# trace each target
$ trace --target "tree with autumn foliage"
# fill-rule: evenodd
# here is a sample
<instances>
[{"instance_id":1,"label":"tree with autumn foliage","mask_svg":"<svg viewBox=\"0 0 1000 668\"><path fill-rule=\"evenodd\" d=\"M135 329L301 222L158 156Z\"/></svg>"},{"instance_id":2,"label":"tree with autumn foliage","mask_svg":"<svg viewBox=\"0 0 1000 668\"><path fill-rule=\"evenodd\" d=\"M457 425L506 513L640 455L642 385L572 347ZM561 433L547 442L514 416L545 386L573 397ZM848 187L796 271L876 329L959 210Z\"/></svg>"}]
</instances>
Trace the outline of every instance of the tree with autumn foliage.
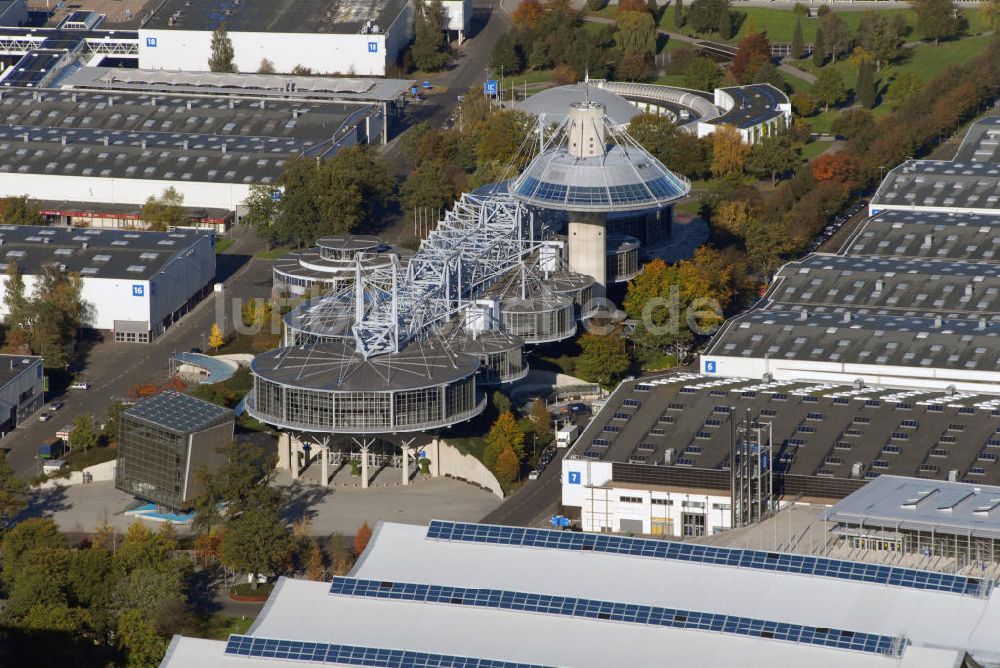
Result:
<instances>
[{"instance_id":1,"label":"tree with autumn foliage","mask_svg":"<svg viewBox=\"0 0 1000 668\"><path fill-rule=\"evenodd\" d=\"M597 383L606 388L611 388L626 374L631 366L631 359L628 353L625 338L617 328L609 333L584 333L578 341L582 352L577 359L575 367L577 375L586 380Z\"/></svg>"},{"instance_id":2,"label":"tree with autumn foliage","mask_svg":"<svg viewBox=\"0 0 1000 668\"><path fill-rule=\"evenodd\" d=\"M539 0L522 0L515 11L511 15L512 20L516 25L530 29L534 29L545 13L544 8Z\"/></svg>"},{"instance_id":3,"label":"tree with autumn foliage","mask_svg":"<svg viewBox=\"0 0 1000 668\"><path fill-rule=\"evenodd\" d=\"M485 439L486 445L483 456L483 463L492 470L496 471L500 455L505 449L510 449L516 454L519 461L523 459L525 454L524 446L525 434L518 426L513 413L508 410L503 412L498 416Z\"/></svg>"},{"instance_id":4,"label":"tree with autumn foliage","mask_svg":"<svg viewBox=\"0 0 1000 668\"><path fill-rule=\"evenodd\" d=\"M771 42L764 33L754 33L746 36L740 43L729 71L736 83L745 84L756 82L758 75L765 66L771 62Z\"/></svg>"},{"instance_id":5,"label":"tree with autumn foliage","mask_svg":"<svg viewBox=\"0 0 1000 668\"><path fill-rule=\"evenodd\" d=\"M358 528L354 537L353 548L355 557L360 557L366 548L371 538L373 532L367 521L364 521Z\"/></svg>"},{"instance_id":6,"label":"tree with autumn foliage","mask_svg":"<svg viewBox=\"0 0 1000 668\"><path fill-rule=\"evenodd\" d=\"M520 474L521 463L519 457L511 448L507 447L502 449L498 455L494 469L500 482L509 484L517 480Z\"/></svg>"},{"instance_id":7,"label":"tree with autumn foliage","mask_svg":"<svg viewBox=\"0 0 1000 668\"><path fill-rule=\"evenodd\" d=\"M751 148L743 139L739 131L731 125L719 125L712 134L713 156L711 170L713 175L719 178L737 180L742 177Z\"/></svg>"},{"instance_id":8,"label":"tree with autumn foliage","mask_svg":"<svg viewBox=\"0 0 1000 668\"><path fill-rule=\"evenodd\" d=\"M810 170L814 178L819 182L830 181L851 186L857 171L857 166L851 156L843 152L827 153L819 156L810 163Z\"/></svg>"}]
</instances>

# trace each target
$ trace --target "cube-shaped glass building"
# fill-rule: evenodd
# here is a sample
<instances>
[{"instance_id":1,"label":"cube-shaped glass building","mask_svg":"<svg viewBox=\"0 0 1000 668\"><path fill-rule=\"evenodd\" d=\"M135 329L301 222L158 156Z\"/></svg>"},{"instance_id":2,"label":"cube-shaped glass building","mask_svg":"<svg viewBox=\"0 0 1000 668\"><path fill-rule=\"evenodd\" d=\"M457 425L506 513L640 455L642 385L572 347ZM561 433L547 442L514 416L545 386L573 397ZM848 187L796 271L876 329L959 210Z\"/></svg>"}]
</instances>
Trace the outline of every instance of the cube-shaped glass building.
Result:
<instances>
[{"instance_id":1,"label":"cube-shaped glass building","mask_svg":"<svg viewBox=\"0 0 1000 668\"><path fill-rule=\"evenodd\" d=\"M115 477L116 488L171 510L185 510L201 491L196 474L201 466L213 467L220 460L218 449L233 440L235 419L233 411L199 399L172 391L165 391L123 411L119 419L118 456Z\"/></svg>"}]
</instances>

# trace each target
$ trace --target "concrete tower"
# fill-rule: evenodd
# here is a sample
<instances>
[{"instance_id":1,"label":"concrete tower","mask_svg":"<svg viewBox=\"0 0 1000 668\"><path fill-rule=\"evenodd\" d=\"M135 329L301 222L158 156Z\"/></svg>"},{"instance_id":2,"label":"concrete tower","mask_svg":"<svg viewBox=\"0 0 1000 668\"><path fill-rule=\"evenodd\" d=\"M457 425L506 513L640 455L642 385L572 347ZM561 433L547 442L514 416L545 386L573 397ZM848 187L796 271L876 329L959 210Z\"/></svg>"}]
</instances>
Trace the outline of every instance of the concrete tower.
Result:
<instances>
[{"instance_id":1,"label":"concrete tower","mask_svg":"<svg viewBox=\"0 0 1000 668\"><path fill-rule=\"evenodd\" d=\"M616 130L605 114L605 107L599 103L589 101L573 103L565 120L540 153L514 182L511 189L514 196L526 204L568 213L568 258L570 271L588 275L595 280L594 296L603 296L607 279L606 255L607 251L606 225L608 213L641 211L659 209L689 193L690 185L686 179L672 173L623 131Z\"/></svg>"}]
</instances>

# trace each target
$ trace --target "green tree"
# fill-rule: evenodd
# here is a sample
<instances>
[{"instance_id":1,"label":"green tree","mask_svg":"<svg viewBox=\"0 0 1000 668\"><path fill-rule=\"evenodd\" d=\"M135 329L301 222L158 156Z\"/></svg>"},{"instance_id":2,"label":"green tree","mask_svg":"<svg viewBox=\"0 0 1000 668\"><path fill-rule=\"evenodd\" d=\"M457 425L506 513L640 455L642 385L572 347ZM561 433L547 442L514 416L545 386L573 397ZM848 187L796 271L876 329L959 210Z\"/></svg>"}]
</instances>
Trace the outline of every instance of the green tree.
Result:
<instances>
[{"instance_id":1,"label":"green tree","mask_svg":"<svg viewBox=\"0 0 1000 668\"><path fill-rule=\"evenodd\" d=\"M12 329L26 330L31 326L30 317L30 304L25 292L25 283L18 263L15 261L8 264L6 282L4 288L4 304L7 311L5 322L8 332Z\"/></svg>"},{"instance_id":2,"label":"green tree","mask_svg":"<svg viewBox=\"0 0 1000 668\"><path fill-rule=\"evenodd\" d=\"M862 61L859 70L856 87L856 96L859 103L866 109L871 109L876 105L878 92L874 74L874 69L871 63L867 61Z\"/></svg>"},{"instance_id":3,"label":"green tree","mask_svg":"<svg viewBox=\"0 0 1000 668\"><path fill-rule=\"evenodd\" d=\"M991 29L996 30L1000 27L1000 0L984 0L980 2L980 10L983 16L984 21Z\"/></svg>"},{"instance_id":4,"label":"green tree","mask_svg":"<svg viewBox=\"0 0 1000 668\"><path fill-rule=\"evenodd\" d=\"M210 72L229 73L236 73L236 68L234 62L234 51L232 43L228 35L224 25L220 25L217 29L213 31L211 41L211 54L208 63Z\"/></svg>"},{"instance_id":5,"label":"green tree","mask_svg":"<svg viewBox=\"0 0 1000 668\"><path fill-rule=\"evenodd\" d=\"M502 71L505 75L512 75L521 72L524 66L524 58L520 45L514 32L506 32L498 38L493 48L490 63L493 70Z\"/></svg>"},{"instance_id":6,"label":"green tree","mask_svg":"<svg viewBox=\"0 0 1000 668\"><path fill-rule=\"evenodd\" d=\"M821 28L817 28L815 35L813 44L812 59L814 66L820 68L824 66L826 59L826 46L823 33Z\"/></svg>"},{"instance_id":7,"label":"green tree","mask_svg":"<svg viewBox=\"0 0 1000 668\"><path fill-rule=\"evenodd\" d=\"M690 178L701 178L709 172L708 146L712 138L700 139L692 133L680 132L667 116L646 113L638 115L631 120L629 126L629 133L658 159L673 170Z\"/></svg>"},{"instance_id":8,"label":"green tree","mask_svg":"<svg viewBox=\"0 0 1000 668\"><path fill-rule=\"evenodd\" d=\"M252 227L260 238L267 240L269 244L273 243L277 232L275 225L281 210L280 204L281 190L271 185L254 184L250 186L248 195L243 203L246 208L246 212L243 222Z\"/></svg>"},{"instance_id":9,"label":"green tree","mask_svg":"<svg viewBox=\"0 0 1000 668\"><path fill-rule=\"evenodd\" d=\"M912 4L917 16L917 31L923 35L924 39L933 40L936 46L941 40L955 37L961 32L961 20L951 0L914 0Z\"/></svg>"},{"instance_id":10,"label":"green tree","mask_svg":"<svg viewBox=\"0 0 1000 668\"><path fill-rule=\"evenodd\" d=\"M652 56L656 51L656 43L657 37L656 26L653 18L648 12L630 11L619 11L617 17L617 30L615 34L615 41L624 54L638 54L642 56Z\"/></svg>"},{"instance_id":11,"label":"green tree","mask_svg":"<svg viewBox=\"0 0 1000 668\"><path fill-rule=\"evenodd\" d=\"M773 186L778 176L792 171L800 163L800 157L787 134L783 133L764 138L752 147L747 162L747 166L751 174L760 178L765 178L769 177Z\"/></svg>"},{"instance_id":12,"label":"green tree","mask_svg":"<svg viewBox=\"0 0 1000 668\"><path fill-rule=\"evenodd\" d=\"M695 57L683 71L684 85L689 88L705 91L712 91L720 84L723 78L723 73L718 63L708 57Z\"/></svg>"},{"instance_id":13,"label":"green tree","mask_svg":"<svg viewBox=\"0 0 1000 668\"><path fill-rule=\"evenodd\" d=\"M118 399L112 399L107 411L102 434L105 441L109 443L118 441L118 428L121 414L127 407L125 403Z\"/></svg>"},{"instance_id":14,"label":"green tree","mask_svg":"<svg viewBox=\"0 0 1000 668\"><path fill-rule=\"evenodd\" d=\"M912 95L919 91L924 83L916 72L904 70L897 73L890 84L888 88L887 96L890 101L890 106L894 109L900 108L906 101Z\"/></svg>"},{"instance_id":15,"label":"green tree","mask_svg":"<svg viewBox=\"0 0 1000 668\"><path fill-rule=\"evenodd\" d=\"M95 427L93 415L87 414L81 414L76 417L73 422L73 426L69 436L69 445L71 449L75 450L79 449L86 453L89 449L98 445L99 436Z\"/></svg>"},{"instance_id":16,"label":"green tree","mask_svg":"<svg viewBox=\"0 0 1000 668\"><path fill-rule=\"evenodd\" d=\"M410 213L417 209L423 209L435 212L430 215L436 216L444 211L456 198L458 194L445 166L437 162L428 162L418 167L410 173L403 185L401 192L402 202L406 213Z\"/></svg>"},{"instance_id":17,"label":"green tree","mask_svg":"<svg viewBox=\"0 0 1000 668\"><path fill-rule=\"evenodd\" d=\"M82 281L79 273L63 271L57 263L43 264L36 281L33 293L27 308L29 314L26 318L30 346L33 352L43 356L46 368L62 368L69 362L67 348L75 341L79 328L90 319L91 307L81 299Z\"/></svg>"},{"instance_id":18,"label":"green tree","mask_svg":"<svg viewBox=\"0 0 1000 668\"><path fill-rule=\"evenodd\" d=\"M112 609L120 616L130 610L140 609L146 616L155 619L159 611L172 601L183 601L185 590L184 578L186 574L187 561L179 559L167 559L163 564L156 566L143 566L136 568L119 579L112 591L110 604Z\"/></svg>"},{"instance_id":19,"label":"green tree","mask_svg":"<svg viewBox=\"0 0 1000 668\"><path fill-rule=\"evenodd\" d=\"M732 36L732 24L733 20L727 2L725 11L720 12L717 18L718 22L716 28L719 39L724 41L730 39Z\"/></svg>"},{"instance_id":20,"label":"green tree","mask_svg":"<svg viewBox=\"0 0 1000 668\"><path fill-rule=\"evenodd\" d=\"M3 582L13 582L14 576L28 560L24 556L33 549L46 547L51 548L65 548L67 544L66 538L59 530L52 518L30 518L19 522L6 531L0 544L0 550L3 556L2 566Z\"/></svg>"},{"instance_id":21,"label":"green tree","mask_svg":"<svg viewBox=\"0 0 1000 668\"><path fill-rule=\"evenodd\" d=\"M177 537L171 525L165 524L158 532L154 532L137 520L128 527L120 546L113 553L113 564L116 574L127 574L142 568L173 570L175 566L172 562L171 554L178 549Z\"/></svg>"},{"instance_id":22,"label":"green tree","mask_svg":"<svg viewBox=\"0 0 1000 668\"><path fill-rule=\"evenodd\" d=\"M21 196L11 196L0 198L0 224L9 225L44 225L44 220L39 211L39 203L26 195Z\"/></svg>"},{"instance_id":23,"label":"green tree","mask_svg":"<svg viewBox=\"0 0 1000 668\"><path fill-rule=\"evenodd\" d=\"M813 87L812 93L814 97L819 103L824 105L827 112L831 106L835 106L845 101L847 97L847 89L841 76L836 69L830 68L821 70Z\"/></svg>"},{"instance_id":24,"label":"green tree","mask_svg":"<svg viewBox=\"0 0 1000 668\"><path fill-rule=\"evenodd\" d=\"M444 67L449 60L448 47L445 37L445 14L441 0L431 0L430 5L424 0L417 0L415 7L416 12L415 21L415 37L412 49L413 61L417 68L426 71L437 71Z\"/></svg>"},{"instance_id":25,"label":"green tree","mask_svg":"<svg viewBox=\"0 0 1000 668\"><path fill-rule=\"evenodd\" d=\"M748 260L753 267L760 271L766 282L770 282L773 273L781 263L782 255L791 250L788 233L781 221L762 221L753 219L747 222L744 232L744 237Z\"/></svg>"},{"instance_id":26,"label":"green tree","mask_svg":"<svg viewBox=\"0 0 1000 668\"><path fill-rule=\"evenodd\" d=\"M257 575L272 575L292 551L292 537L288 528L281 519L277 509L257 506L250 508L229 522L222 543L220 557L221 562L235 571L252 574L253 589L257 587Z\"/></svg>"},{"instance_id":27,"label":"green tree","mask_svg":"<svg viewBox=\"0 0 1000 668\"><path fill-rule=\"evenodd\" d=\"M684 25L686 20L685 18L683 0L674 0L673 5L673 15L675 28L682 28Z\"/></svg>"},{"instance_id":28,"label":"green tree","mask_svg":"<svg viewBox=\"0 0 1000 668\"><path fill-rule=\"evenodd\" d=\"M220 462L212 471L203 466L195 473L203 492L193 500L194 516L192 527L197 533L205 533L223 524L220 508L225 505L227 517L236 518L253 506L279 508L282 494L270 484L273 480L276 457L265 452L263 448L251 442L237 443L233 440L217 450Z\"/></svg>"},{"instance_id":29,"label":"green tree","mask_svg":"<svg viewBox=\"0 0 1000 668\"><path fill-rule=\"evenodd\" d=\"M118 621L116 639L119 646L126 654L128 668L153 668L161 662L169 642L157 632L152 619L138 609L133 609L122 614Z\"/></svg>"},{"instance_id":30,"label":"green tree","mask_svg":"<svg viewBox=\"0 0 1000 668\"><path fill-rule=\"evenodd\" d=\"M188 223L189 218L183 206L184 196L172 187L167 187L158 198L149 196L141 209L141 216L150 231L164 231L174 227L183 226Z\"/></svg>"},{"instance_id":31,"label":"green tree","mask_svg":"<svg viewBox=\"0 0 1000 668\"><path fill-rule=\"evenodd\" d=\"M861 48L875 60L876 70L880 71L883 65L889 63L898 57L907 28L905 19L897 14L891 19L882 14L871 12L866 12L859 23L858 32L858 41Z\"/></svg>"},{"instance_id":32,"label":"green tree","mask_svg":"<svg viewBox=\"0 0 1000 668\"><path fill-rule=\"evenodd\" d=\"M27 506L28 488L27 483L22 479L16 476L5 457L0 457L0 530L6 528L7 524Z\"/></svg>"},{"instance_id":33,"label":"green tree","mask_svg":"<svg viewBox=\"0 0 1000 668\"><path fill-rule=\"evenodd\" d=\"M801 59L805 52L805 46L801 22L802 21L797 19L790 51L790 57L796 59Z\"/></svg>"},{"instance_id":34,"label":"green tree","mask_svg":"<svg viewBox=\"0 0 1000 668\"><path fill-rule=\"evenodd\" d=\"M270 60L265 57L261 61L257 69L257 73L262 74L275 74L275 68L273 64Z\"/></svg>"},{"instance_id":35,"label":"green tree","mask_svg":"<svg viewBox=\"0 0 1000 668\"><path fill-rule=\"evenodd\" d=\"M105 548L91 546L90 548L73 550L67 568L67 579L71 602L75 605L88 608L104 608L110 600L111 592L116 581L113 573L111 552Z\"/></svg>"},{"instance_id":36,"label":"green tree","mask_svg":"<svg viewBox=\"0 0 1000 668\"><path fill-rule=\"evenodd\" d=\"M849 52L852 48L854 39L844 19L837 12L830 12L821 19L821 26L823 42L834 63L840 54Z\"/></svg>"},{"instance_id":37,"label":"green tree","mask_svg":"<svg viewBox=\"0 0 1000 668\"><path fill-rule=\"evenodd\" d=\"M687 15L687 21L696 33L702 33L715 32L728 21L731 31L731 19L729 15L730 9L728 0L693 0ZM723 39L728 39L728 31Z\"/></svg>"},{"instance_id":38,"label":"green tree","mask_svg":"<svg viewBox=\"0 0 1000 668\"><path fill-rule=\"evenodd\" d=\"M512 406L511 401L507 396L498 390L497 390L492 393L491 400L493 405L496 410L498 415L510 411Z\"/></svg>"},{"instance_id":39,"label":"green tree","mask_svg":"<svg viewBox=\"0 0 1000 668\"><path fill-rule=\"evenodd\" d=\"M626 340L617 329L607 334L598 334L587 332L579 338L581 353L576 362L576 371L583 379L601 384L604 388L610 388L626 374L631 365L631 359L626 348Z\"/></svg>"},{"instance_id":40,"label":"green tree","mask_svg":"<svg viewBox=\"0 0 1000 668\"><path fill-rule=\"evenodd\" d=\"M541 441L545 441L552 433L551 415L544 401L541 397L536 397L533 401L531 407L531 418L533 422L533 429L537 438Z\"/></svg>"}]
</instances>

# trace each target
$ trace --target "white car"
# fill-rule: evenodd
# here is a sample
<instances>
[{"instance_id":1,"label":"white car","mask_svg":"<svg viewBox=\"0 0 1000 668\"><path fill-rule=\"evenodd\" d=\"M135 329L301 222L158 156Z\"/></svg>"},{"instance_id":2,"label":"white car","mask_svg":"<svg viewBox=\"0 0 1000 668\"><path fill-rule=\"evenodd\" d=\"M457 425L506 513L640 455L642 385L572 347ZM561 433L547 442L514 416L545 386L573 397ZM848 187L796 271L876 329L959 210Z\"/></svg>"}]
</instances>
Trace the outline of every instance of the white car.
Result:
<instances>
[{"instance_id":1,"label":"white car","mask_svg":"<svg viewBox=\"0 0 1000 668\"><path fill-rule=\"evenodd\" d=\"M541 472L536 469L530 472L528 476L529 481L530 480L535 480L539 478L540 473Z\"/></svg>"},{"instance_id":2,"label":"white car","mask_svg":"<svg viewBox=\"0 0 1000 668\"><path fill-rule=\"evenodd\" d=\"M69 387L70 390L88 390L90 386L88 382L79 381L72 383Z\"/></svg>"},{"instance_id":3,"label":"white car","mask_svg":"<svg viewBox=\"0 0 1000 668\"><path fill-rule=\"evenodd\" d=\"M43 413L39 415L39 421L42 422L48 421L52 417L51 414L47 413Z\"/></svg>"}]
</instances>

